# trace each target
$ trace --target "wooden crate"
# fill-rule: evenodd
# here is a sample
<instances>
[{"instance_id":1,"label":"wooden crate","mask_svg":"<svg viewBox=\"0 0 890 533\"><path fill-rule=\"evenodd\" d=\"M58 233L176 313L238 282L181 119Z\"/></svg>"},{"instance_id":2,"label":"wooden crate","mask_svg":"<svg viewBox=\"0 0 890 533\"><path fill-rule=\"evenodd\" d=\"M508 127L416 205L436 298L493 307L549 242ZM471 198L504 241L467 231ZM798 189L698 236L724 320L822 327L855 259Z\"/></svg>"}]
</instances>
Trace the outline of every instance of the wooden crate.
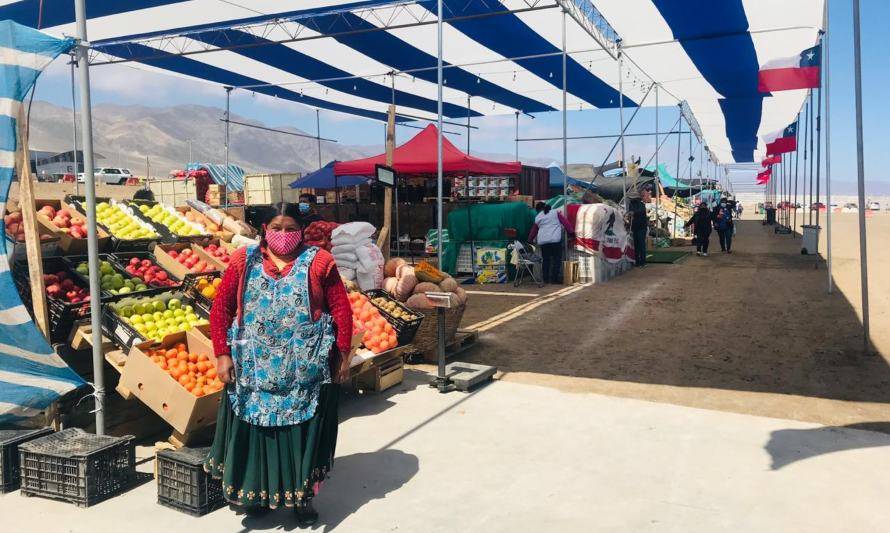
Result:
<instances>
[{"instance_id":1,"label":"wooden crate","mask_svg":"<svg viewBox=\"0 0 890 533\"><path fill-rule=\"evenodd\" d=\"M379 393L384 391L403 382L404 378L404 359L400 356L388 360L380 365L373 368L371 370L357 376L356 381L356 386L359 390Z\"/></svg>"}]
</instances>

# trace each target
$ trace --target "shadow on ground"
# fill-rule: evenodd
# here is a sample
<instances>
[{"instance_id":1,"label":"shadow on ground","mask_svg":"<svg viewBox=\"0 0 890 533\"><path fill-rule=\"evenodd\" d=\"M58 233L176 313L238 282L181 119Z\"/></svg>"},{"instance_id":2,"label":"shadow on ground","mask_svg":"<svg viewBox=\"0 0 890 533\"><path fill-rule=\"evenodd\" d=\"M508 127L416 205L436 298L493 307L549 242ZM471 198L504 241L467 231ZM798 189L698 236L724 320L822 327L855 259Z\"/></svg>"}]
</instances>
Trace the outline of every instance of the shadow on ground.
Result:
<instances>
[{"instance_id":1,"label":"shadow on ground","mask_svg":"<svg viewBox=\"0 0 890 533\"><path fill-rule=\"evenodd\" d=\"M363 506L374 500L384 498L390 493L399 489L419 472L419 461L417 457L396 449L385 449L376 452L355 454L337 458L330 478L325 482L320 494L313 502L320 516L319 521L313 530L326 532L332 530L353 513L359 512ZM289 531L299 529L292 510L284 508L260 517L245 517L242 521L243 531L275 529Z\"/></svg>"},{"instance_id":2,"label":"shadow on ground","mask_svg":"<svg viewBox=\"0 0 890 533\"><path fill-rule=\"evenodd\" d=\"M765 448L772 458L771 469L778 470L795 462L835 452L857 449L890 446L890 422L873 422L838 426L807 429L788 429L773 431Z\"/></svg>"},{"instance_id":3,"label":"shadow on ground","mask_svg":"<svg viewBox=\"0 0 890 533\"><path fill-rule=\"evenodd\" d=\"M495 365L505 372L525 372L689 388L688 397L707 394L706 389L770 393L839 400L890 404L890 368L884 356L862 354L862 326L854 309L841 293L826 295L825 268L820 259L800 254L800 240L787 235L777 235L756 221L742 221L731 254L722 254L712 237L712 255L707 258L692 256L676 264L653 264L605 283L579 291L484 333L481 342L461 359Z\"/></svg>"}]
</instances>

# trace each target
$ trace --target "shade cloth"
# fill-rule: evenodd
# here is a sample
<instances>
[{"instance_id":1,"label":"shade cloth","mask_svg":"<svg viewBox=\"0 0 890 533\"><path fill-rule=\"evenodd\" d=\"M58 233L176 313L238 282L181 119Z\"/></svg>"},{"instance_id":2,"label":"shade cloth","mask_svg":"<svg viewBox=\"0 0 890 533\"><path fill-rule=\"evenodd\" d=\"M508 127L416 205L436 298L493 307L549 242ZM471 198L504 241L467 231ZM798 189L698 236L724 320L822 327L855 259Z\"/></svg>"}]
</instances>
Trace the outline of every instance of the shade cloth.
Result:
<instances>
[{"instance_id":1,"label":"shade cloth","mask_svg":"<svg viewBox=\"0 0 890 533\"><path fill-rule=\"evenodd\" d=\"M437 143L438 129L431 123L413 138L394 149L392 166L397 173L405 175L432 174L437 173ZM452 144L448 139L443 137L443 173L450 175L467 175L482 176L519 174L521 170L521 162L494 162L467 155ZM386 154L381 154L373 157L351 161L334 163L334 173L338 176L374 176L376 172L376 165L386 165Z\"/></svg>"},{"instance_id":2,"label":"shade cloth","mask_svg":"<svg viewBox=\"0 0 890 533\"><path fill-rule=\"evenodd\" d=\"M346 187L366 184L368 180L366 177L358 176L335 176L334 167L336 161L332 161L320 169L301 177L290 184L290 187L296 189L302 188L323 189L332 189L338 187Z\"/></svg>"}]
</instances>

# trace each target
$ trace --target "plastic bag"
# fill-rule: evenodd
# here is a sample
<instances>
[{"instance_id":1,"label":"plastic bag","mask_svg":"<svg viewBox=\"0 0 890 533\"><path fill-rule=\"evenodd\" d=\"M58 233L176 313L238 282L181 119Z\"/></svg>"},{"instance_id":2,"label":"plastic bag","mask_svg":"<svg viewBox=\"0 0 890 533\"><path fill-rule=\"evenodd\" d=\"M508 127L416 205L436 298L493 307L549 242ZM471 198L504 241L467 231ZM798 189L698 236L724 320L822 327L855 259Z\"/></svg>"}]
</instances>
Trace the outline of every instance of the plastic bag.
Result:
<instances>
[{"instance_id":1,"label":"plastic bag","mask_svg":"<svg viewBox=\"0 0 890 533\"><path fill-rule=\"evenodd\" d=\"M356 280L361 290L366 291L375 289L379 289L382 287L384 278L382 264L380 268L370 272L363 272L359 269L356 274Z\"/></svg>"},{"instance_id":2,"label":"plastic bag","mask_svg":"<svg viewBox=\"0 0 890 533\"><path fill-rule=\"evenodd\" d=\"M370 237L376 232L376 228L368 222L351 222L339 226L332 231L331 236L331 241L335 246L343 244L351 244L356 245L360 242L366 239L370 240Z\"/></svg>"},{"instance_id":3,"label":"plastic bag","mask_svg":"<svg viewBox=\"0 0 890 533\"><path fill-rule=\"evenodd\" d=\"M368 243L355 249L355 254L360 264L359 270L370 272L378 269L382 270L384 266L385 260L379 248L375 245L371 243Z\"/></svg>"},{"instance_id":4,"label":"plastic bag","mask_svg":"<svg viewBox=\"0 0 890 533\"><path fill-rule=\"evenodd\" d=\"M338 264L337 267L340 274L342 278L351 281L356 281L356 272L354 268L351 268Z\"/></svg>"}]
</instances>

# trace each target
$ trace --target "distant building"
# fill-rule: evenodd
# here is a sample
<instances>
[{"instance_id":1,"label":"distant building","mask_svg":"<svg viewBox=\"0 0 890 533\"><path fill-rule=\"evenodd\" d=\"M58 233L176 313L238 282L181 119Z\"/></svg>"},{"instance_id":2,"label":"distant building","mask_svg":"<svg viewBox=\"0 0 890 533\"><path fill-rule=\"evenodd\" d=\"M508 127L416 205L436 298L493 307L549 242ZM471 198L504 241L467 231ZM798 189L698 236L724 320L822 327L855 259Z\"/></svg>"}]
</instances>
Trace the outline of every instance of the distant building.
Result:
<instances>
[{"instance_id":1,"label":"distant building","mask_svg":"<svg viewBox=\"0 0 890 533\"><path fill-rule=\"evenodd\" d=\"M60 153L36 150L30 151L32 174L40 181L57 181L62 178L65 174L76 174L84 171L82 150L77 150L77 170L74 169L74 150ZM105 158L98 153L94 153L94 157L97 161Z\"/></svg>"}]
</instances>

